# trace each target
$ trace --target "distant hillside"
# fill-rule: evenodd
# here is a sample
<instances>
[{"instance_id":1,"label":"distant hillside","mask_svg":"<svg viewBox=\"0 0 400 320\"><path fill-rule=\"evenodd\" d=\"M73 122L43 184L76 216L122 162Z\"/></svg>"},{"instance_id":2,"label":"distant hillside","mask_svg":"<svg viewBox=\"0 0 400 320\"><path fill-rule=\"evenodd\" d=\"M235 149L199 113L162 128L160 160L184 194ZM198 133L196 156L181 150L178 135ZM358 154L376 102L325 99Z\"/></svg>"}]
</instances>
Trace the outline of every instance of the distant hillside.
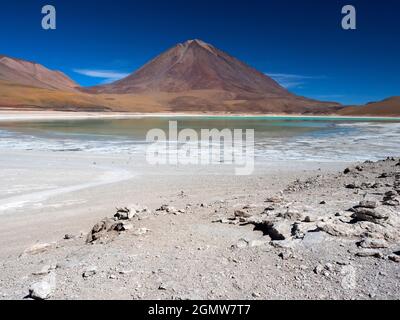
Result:
<instances>
[{"instance_id":1,"label":"distant hillside","mask_svg":"<svg viewBox=\"0 0 400 320\"><path fill-rule=\"evenodd\" d=\"M394 96L381 101L376 102L372 102L362 106L354 106L343 108L337 112L342 115L355 116L393 116L400 117L400 96Z\"/></svg>"},{"instance_id":2,"label":"distant hillside","mask_svg":"<svg viewBox=\"0 0 400 320\"><path fill-rule=\"evenodd\" d=\"M39 64L2 55L0 55L0 80L20 84L41 88L66 91L75 91L79 85L62 73L62 72L50 70Z\"/></svg>"}]
</instances>

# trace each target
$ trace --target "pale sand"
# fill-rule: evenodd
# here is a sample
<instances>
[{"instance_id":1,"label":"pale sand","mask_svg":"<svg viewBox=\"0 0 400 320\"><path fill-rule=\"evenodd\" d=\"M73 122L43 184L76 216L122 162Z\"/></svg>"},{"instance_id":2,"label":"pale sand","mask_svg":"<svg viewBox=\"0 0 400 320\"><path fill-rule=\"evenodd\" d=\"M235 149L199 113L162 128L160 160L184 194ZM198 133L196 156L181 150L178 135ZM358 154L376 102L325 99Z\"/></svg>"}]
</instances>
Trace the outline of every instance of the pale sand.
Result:
<instances>
[{"instance_id":1,"label":"pale sand","mask_svg":"<svg viewBox=\"0 0 400 320\"><path fill-rule=\"evenodd\" d=\"M276 207L275 213L297 208L326 219L349 219L347 209L359 203L364 198L364 192L344 188L345 183L353 182L357 175L335 176L349 165L345 163L289 162L257 163L252 176L235 176L231 167L220 166L206 167L155 167L147 165L142 159L123 154L113 155L99 155L82 152L65 152L1 151L0 163L0 299L21 299L26 296L30 285L43 279L47 269L57 276L57 286L51 294L51 299L344 299L399 298L398 264L386 258L388 254L399 249L394 242L389 249L382 250L385 259L355 257L359 238L330 236L324 232L309 232L303 240L283 241L277 248L270 243L271 238L251 225L237 225L213 222L232 217L236 209L249 205L253 213L259 213L272 204L264 201L269 197L279 195L282 190L285 201ZM122 233L110 242L87 245L81 233L88 233L95 224L105 217L113 217L116 207L129 206L136 203L150 208L152 212L132 221L133 230ZM363 181L372 181L382 172L392 171L396 162L389 160L376 168L365 170L357 177ZM164 204L187 210L180 215L158 214L155 210ZM37 243L48 244L43 252L25 252ZM90 278L84 278L82 274L94 267L98 270ZM380 199L375 188L369 196ZM343 223L347 231L352 230L353 224ZM287 191L288 185L297 186L294 192ZM73 240L63 240L65 234L73 235ZM144 234L134 233L143 228L150 231ZM311 183L293 183L297 178ZM250 245L239 247L244 240ZM314 271L319 266L323 271ZM386 186L379 193L387 191Z\"/></svg>"},{"instance_id":2,"label":"pale sand","mask_svg":"<svg viewBox=\"0 0 400 320\"><path fill-rule=\"evenodd\" d=\"M282 188L288 183L320 168L331 172L346 165L341 163L294 162L262 164L256 164L255 174L248 176L235 176L233 167L227 166L182 166L178 167L162 166L158 167L147 165L144 159L134 158L129 155L99 155L80 152L56 152L11 151L0 154L0 255L20 252L26 247L36 242L52 242L67 233L77 234L81 231L88 231L93 223L100 218L112 215L116 208L136 203L155 208L164 203L182 200L179 195L182 190L191 197L185 200L194 203L208 202L235 196L242 196L245 188L251 188L255 182L262 181L271 188L268 192ZM253 193L264 192L255 189Z\"/></svg>"}]
</instances>

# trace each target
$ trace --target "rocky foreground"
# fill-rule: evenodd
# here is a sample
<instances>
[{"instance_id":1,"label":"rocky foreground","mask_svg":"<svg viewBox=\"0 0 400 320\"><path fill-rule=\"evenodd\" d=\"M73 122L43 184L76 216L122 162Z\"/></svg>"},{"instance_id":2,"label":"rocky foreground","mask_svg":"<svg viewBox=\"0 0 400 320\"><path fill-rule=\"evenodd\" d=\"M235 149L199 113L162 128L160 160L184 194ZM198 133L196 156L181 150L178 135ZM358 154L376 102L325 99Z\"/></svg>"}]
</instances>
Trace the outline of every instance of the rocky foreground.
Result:
<instances>
[{"instance_id":1,"label":"rocky foreground","mask_svg":"<svg viewBox=\"0 0 400 320\"><path fill-rule=\"evenodd\" d=\"M400 159L389 158L383 161L360 163L337 174L316 173L314 177L304 180L296 180L277 194L269 194L267 184L263 196L254 196L249 204L247 198L235 195L209 203L187 203L181 207L174 207L170 204L161 204L156 208L134 205L117 209L115 213L101 220L84 234L61 236L57 243L38 243L18 255L1 262L0 294L3 299L256 299L387 299L400 297ZM183 191L178 196L184 204L187 195Z\"/></svg>"}]
</instances>

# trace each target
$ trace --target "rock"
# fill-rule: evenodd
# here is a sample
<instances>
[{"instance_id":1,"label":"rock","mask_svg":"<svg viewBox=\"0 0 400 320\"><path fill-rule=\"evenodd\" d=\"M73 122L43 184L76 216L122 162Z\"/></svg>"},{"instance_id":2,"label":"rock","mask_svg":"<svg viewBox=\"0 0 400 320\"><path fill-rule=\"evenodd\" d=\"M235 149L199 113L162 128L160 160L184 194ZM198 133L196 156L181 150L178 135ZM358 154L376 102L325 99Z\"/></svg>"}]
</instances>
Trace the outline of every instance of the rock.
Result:
<instances>
[{"instance_id":1,"label":"rock","mask_svg":"<svg viewBox=\"0 0 400 320\"><path fill-rule=\"evenodd\" d=\"M234 210L236 211L234 213L235 217L239 217L248 218L252 216L253 215L245 211L241 210Z\"/></svg>"},{"instance_id":2,"label":"rock","mask_svg":"<svg viewBox=\"0 0 400 320\"><path fill-rule=\"evenodd\" d=\"M33 299L40 300L42 300L49 299L54 292L56 288L56 277L55 273L50 273L50 274L42 279L42 280L31 285L29 289L29 297Z\"/></svg>"},{"instance_id":3,"label":"rock","mask_svg":"<svg viewBox=\"0 0 400 320\"><path fill-rule=\"evenodd\" d=\"M304 218L304 222L309 223L315 222L317 219L315 217L307 216Z\"/></svg>"},{"instance_id":4,"label":"rock","mask_svg":"<svg viewBox=\"0 0 400 320\"><path fill-rule=\"evenodd\" d=\"M316 266L313 271L314 271L315 274L320 274L325 270L324 266L323 266L319 264L319 265Z\"/></svg>"},{"instance_id":5,"label":"rock","mask_svg":"<svg viewBox=\"0 0 400 320\"><path fill-rule=\"evenodd\" d=\"M277 220L279 221L265 221L264 223L264 227L265 227L268 234L271 238L273 240L285 240L291 238L292 234L292 224L287 222L288 221L281 221Z\"/></svg>"},{"instance_id":6,"label":"rock","mask_svg":"<svg viewBox=\"0 0 400 320\"><path fill-rule=\"evenodd\" d=\"M43 253L53 248L55 248L56 244L54 243L38 243L26 249L23 253L23 255L29 254L31 255L35 255L41 253Z\"/></svg>"},{"instance_id":7,"label":"rock","mask_svg":"<svg viewBox=\"0 0 400 320\"><path fill-rule=\"evenodd\" d=\"M364 200L359 203L358 207L365 208L374 209L378 207L376 206L378 206L376 201L368 201Z\"/></svg>"},{"instance_id":8,"label":"rock","mask_svg":"<svg viewBox=\"0 0 400 320\"><path fill-rule=\"evenodd\" d=\"M391 254L393 255L389 255L388 258L390 260L397 263L400 263L400 256L395 254Z\"/></svg>"},{"instance_id":9,"label":"rock","mask_svg":"<svg viewBox=\"0 0 400 320\"><path fill-rule=\"evenodd\" d=\"M140 228L138 229L134 232L132 233L137 236L146 234L146 233L150 231L149 229L145 228Z\"/></svg>"},{"instance_id":10,"label":"rock","mask_svg":"<svg viewBox=\"0 0 400 320\"><path fill-rule=\"evenodd\" d=\"M283 213L278 214L278 217L282 217L284 219L292 221L302 221L305 219L304 214L294 210L287 210L286 212L282 214Z\"/></svg>"},{"instance_id":11,"label":"rock","mask_svg":"<svg viewBox=\"0 0 400 320\"><path fill-rule=\"evenodd\" d=\"M356 253L356 256L359 257L368 257L383 258L383 254L378 251L374 250L364 250Z\"/></svg>"},{"instance_id":12,"label":"rock","mask_svg":"<svg viewBox=\"0 0 400 320\"><path fill-rule=\"evenodd\" d=\"M115 224L113 228L114 230L119 232L128 231L133 229L133 224L129 223L124 221L125 222L122 222Z\"/></svg>"},{"instance_id":13,"label":"rock","mask_svg":"<svg viewBox=\"0 0 400 320\"><path fill-rule=\"evenodd\" d=\"M239 239L237 243L232 247L236 248L241 249L243 248L246 248L249 244L248 240L242 238L240 239Z\"/></svg>"},{"instance_id":14,"label":"rock","mask_svg":"<svg viewBox=\"0 0 400 320\"><path fill-rule=\"evenodd\" d=\"M70 240L75 238L75 236L70 234L65 234L64 236L64 240Z\"/></svg>"},{"instance_id":15,"label":"rock","mask_svg":"<svg viewBox=\"0 0 400 320\"><path fill-rule=\"evenodd\" d=\"M135 214L136 213L131 212L131 210L125 207L123 208L117 208L117 211L114 217L119 220L128 220L132 218Z\"/></svg>"},{"instance_id":16,"label":"rock","mask_svg":"<svg viewBox=\"0 0 400 320\"><path fill-rule=\"evenodd\" d=\"M91 243L104 237L108 232L115 231L115 229L118 226L120 226L121 222L117 222L112 219L106 218L101 221L95 224L92 229L87 236L86 243Z\"/></svg>"},{"instance_id":17,"label":"rock","mask_svg":"<svg viewBox=\"0 0 400 320\"><path fill-rule=\"evenodd\" d=\"M355 189L359 188L355 183L351 183L344 186L348 189Z\"/></svg>"},{"instance_id":18,"label":"rock","mask_svg":"<svg viewBox=\"0 0 400 320\"><path fill-rule=\"evenodd\" d=\"M395 199L384 199L382 203L383 205L395 207L395 206L399 206L400 202L400 201L394 198Z\"/></svg>"},{"instance_id":19,"label":"rock","mask_svg":"<svg viewBox=\"0 0 400 320\"><path fill-rule=\"evenodd\" d=\"M354 210L354 215L357 220L362 221L367 221L373 222L375 223L380 221L378 220L384 220L388 219L388 215L386 213L375 211L377 210L360 207L355 207Z\"/></svg>"},{"instance_id":20,"label":"rock","mask_svg":"<svg viewBox=\"0 0 400 320\"><path fill-rule=\"evenodd\" d=\"M266 245L269 241L261 239L257 240L253 240L249 242L249 247L258 247Z\"/></svg>"},{"instance_id":21,"label":"rock","mask_svg":"<svg viewBox=\"0 0 400 320\"><path fill-rule=\"evenodd\" d=\"M396 196L397 194L397 193L393 191L389 191L385 193L385 197L391 198Z\"/></svg>"},{"instance_id":22,"label":"rock","mask_svg":"<svg viewBox=\"0 0 400 320\"><path fill-rule=\"evenodd\" d=\"M166 204L162 204L160 208L156 209L156 211L166 211L167 210L169 206Z\"/></svg>"},{"instance_id":23,"label":"rock","mask_svg":"<svg viewBox=\"0 0 400 320\"><path fill-rule=\"evenodd\" d=\"M291 249L296 246L295 245L299 243L300 240L295 240L290 239L286 240L274 240L270 242L270 245L274 247L274 248L285 249Z\"/></svg>"},{"instance_id":24,"label":"rock","mask_svg":"<svg viewBox=\"0 0 400 320\"><path fill-rule=\"evenodd\" d=\"M318 204L325 205L326 203L326 201L322 201Z\"/></svg>"},{"instance_id":25,"label":"rock","mask_svg":"<svg viewBox=\"0 0 400 320\"><path fill-rule=\"evenodd\" d=\"M50 273L52 269L53 270L56 269L56 266L48 265L44 265L41 269L40 271L34 272L31 274L36 275L46 275Z\"/></svg>"},{"instance_id":26,"label":"rock","mask_svg":"<svg viewBox=\"0 0 400 320\"><path fill-rule=\"evenodd\" d=\"M293 252L292 252L288 250L285 250L287 251L280 252L278 256L281 258L281 259L286 260L290 259L294 257Z\"/></svg>"},{"instance_id":27,"label":"rock","mask_svg":"<svg viewBox=\"0 0 400 320\"><path fill-rule=\"evenodd\" d=\"M280 203L282 202L282 198L278 197L270 197L266 199L265 202L270 203Z\"/></svg>"},{"instance_id":28,"label":"rock","mask_svg":"<svg viewBox=\"0 0 400 320\"><path fill-rule=\"evenodd\" d=\"M317 229L333 236L336 236L349 237L353 236L354 232L353 228L349 225L343 223L333 222L318 222L317 225Z\"/></svg>"},{"instance_id":29,"label":"rock","mask_svg":"<svg viewBox=\"0 0 400 320\"><path fill-rule=\"evenodd\" d=\"M97 272L97 267L93 266L88 268L82 273L82 277L84 278L88 278L94 276Z\"/></svg>"},{"instance_id":30,"label":"rock","mask_svg":"<svg viewBox=\"0 0 400 320\"><path fill-rule=\"evenodd\" d=\"M347 174L351 172L350 168L346 168L343 172L345 174Z\"/></svg>"},{"instance_id":31,"label":"rock","mask_svg":"<svg viewBox=\"0 0 400 320\"><path fill-rule=\"evenodd\" d=\"M388 246L387 242L385 240L381 239L365 239L358 243L359 247L364 248L376 249L387 248Z\"/></svg>"},{"instance_id":32,"label":"rock","mask_svg":"<svg viewBox=\"0 0 400 320\"><path fill-rule=\"evenodd\" d=\"M274 211L276 209L272 206L269 206L264 209L264 213L267 213L271 211Z\"/></svg>"}]
</instances>

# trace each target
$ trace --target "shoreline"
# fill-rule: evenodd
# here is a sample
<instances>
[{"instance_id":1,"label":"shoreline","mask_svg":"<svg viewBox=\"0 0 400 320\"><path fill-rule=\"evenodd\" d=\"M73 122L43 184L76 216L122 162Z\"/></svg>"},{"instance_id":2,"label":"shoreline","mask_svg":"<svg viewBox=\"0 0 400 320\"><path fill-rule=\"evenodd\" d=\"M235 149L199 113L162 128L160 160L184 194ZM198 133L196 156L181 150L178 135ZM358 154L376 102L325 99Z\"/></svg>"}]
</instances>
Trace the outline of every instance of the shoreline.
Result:
<instances>
[{"instance_id":1,"label":"shoreline","mask_svg":"<svg viewBox=\"0 0 400 320\"><path fill-rule=\"evenodd\" d=\"M321 119L326 120L326 119L347 121L357 121L361 120L370 121L400 121L400 117L387 117L365 116L352 116L330 115L309 115L295 114L291 115L285 114L235 114L215 113L209 114L187 113L135 113L113 112L75 112L53 111L4 111L0 110L0 122L17 121L69 120L107 119L126 119L149 118L168 118L173 117L182 118L187 117L210 118L252 118L257 119L261 118L268 119L310 119L317 120Z\"/></svg>"}]
</instances>

